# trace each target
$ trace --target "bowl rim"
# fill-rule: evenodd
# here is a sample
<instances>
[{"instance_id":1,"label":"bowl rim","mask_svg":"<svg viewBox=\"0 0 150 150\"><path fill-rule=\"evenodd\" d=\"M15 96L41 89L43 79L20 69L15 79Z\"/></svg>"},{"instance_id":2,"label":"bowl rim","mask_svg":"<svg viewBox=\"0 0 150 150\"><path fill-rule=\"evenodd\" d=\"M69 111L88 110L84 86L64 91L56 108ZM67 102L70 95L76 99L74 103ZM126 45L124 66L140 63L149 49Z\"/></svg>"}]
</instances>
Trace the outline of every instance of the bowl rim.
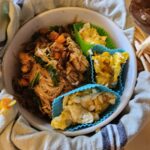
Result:
<instances>
[{"instance_id":1,"label":"bowl rim","mask_svg":"<svg viewBox=\"0 0 150 150\"><path fill-rule=\"evenodd\" d=\"M118 108L112 115L102 122L98 124L91 127L89 127L75 131L60 131L60 133L62 133L68 136L75 136L82 135L95 131L95 130L100 128L108 124L109 123L120 114L125 107L128 103L128 102L131 97L132 96L136 81L137 73L137 68L136 57L133 48L131 44L128 40L126 36L124 34L122 30L112 21L110 19L95 11L84 8L76 7L64 7L60 8L57 8L50 10L44 12L36 16L23 25L17 32L16 34L18 34L26 25L30 23L34 20L40 17L42 17L49 14L50 13L62 11L82 11L92 13L93 15L97 15L102 18L108 22L114 27L115 27L120 34L124 37L130 46L131 49L134 57L131 59L135 59L131 61L133 61L133 66L135 67L133 73L134 78L131 85L129 87L132 92L128 93L127 97L128 97L126 101L123 102L121 106L118 106ZM36 126L36 124L34 120L41 119L36 117L35 115L30 114L32 118L27 117L24 112L29 112L25 109L21 107L23 106L19 106L19 110L20 112L27 120L31 125ZM47 124L50 126L49 124L45 122L45 125L47 126L40 125L36 128L38 128L41 130L51 130L49 129L48 129ZM4 74L4 64L5 57L8 52L7 50L3 58L2 67L2 74ZM7 49L10 49L11 45L12 42L13 44L13 40L12 40ZM3 82L5 81L5 77L3 75ZM5 82L4 85L5 87Z\"/></svg>"}]
</instances>

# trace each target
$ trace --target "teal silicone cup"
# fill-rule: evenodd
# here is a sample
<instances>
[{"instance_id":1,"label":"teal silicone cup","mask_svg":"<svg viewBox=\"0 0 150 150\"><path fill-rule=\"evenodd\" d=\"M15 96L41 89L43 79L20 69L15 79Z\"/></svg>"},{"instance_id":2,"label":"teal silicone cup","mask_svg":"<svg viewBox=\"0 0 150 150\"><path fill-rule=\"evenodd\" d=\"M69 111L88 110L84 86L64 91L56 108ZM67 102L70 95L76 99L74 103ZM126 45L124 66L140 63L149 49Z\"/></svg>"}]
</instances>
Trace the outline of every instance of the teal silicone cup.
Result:
<instances>
[{"instance_id":1,"label":"teal silicone cup","mask_svg":"<svg viewBox=\"0 0 150 150\"><path fill-rule=\"evenodd\" d=\"M93 46L92 50L91 48L92 54L89 56L90 58L91 74L91 77L92 83L96 83L95 76L94 64L92 58L94 52L99 53L97 54L102 54L104 52L110 52L108 53L113 54L119 52L121 53L126 52L124 50L120 49L110 49L101 45L96 45L94 46ZM122 67L120 74L118 78L118 82L117 83L113 85L112 89L117 92L121 95L124 89L124 83L123 78L124 74L123 71L124 73L125 64L123 64Z\"/></svg>"},{"instance_id":2,"label":"teal silicone cup","mask_svg":"<svg viewBox=\"0 0 150 150\"><path fill-rule=\"evenodd\" d=\"M80 124L72 126L71 126L65 130L72 131L74 131L85 128L93 126L102 122L105 120L114 113L118 106L120 102L120 95L116 92L115 92L112 90L104 86L97 84L88 84L73 90L60 96L55 99L54 100L52 104L52 116L53 118L59 116L61 113L63 109L63 97L65 96L69 96L67 95L73 94L77 92L83 91L89 89L96 89L100 92L109 92L115 95L116 96L116 100L114 105L110 105L107 110L103 112L100 116L100 119L97 121L92 122L94 123Z\"/></svg>"}]
</instances>

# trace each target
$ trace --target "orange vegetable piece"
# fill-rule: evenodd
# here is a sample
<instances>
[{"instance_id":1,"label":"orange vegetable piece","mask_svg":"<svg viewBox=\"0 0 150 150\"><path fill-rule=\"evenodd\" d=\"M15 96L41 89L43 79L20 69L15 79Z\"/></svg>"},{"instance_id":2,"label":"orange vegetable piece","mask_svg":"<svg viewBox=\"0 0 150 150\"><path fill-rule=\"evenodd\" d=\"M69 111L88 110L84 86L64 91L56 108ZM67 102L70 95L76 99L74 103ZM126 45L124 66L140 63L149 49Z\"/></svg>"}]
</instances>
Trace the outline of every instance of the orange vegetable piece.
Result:
<instances>
[{"instance_id":1,"label":"orange vegetable piece","mask_svg":"<svg viewBox=\"0 0 150 150\"><path fill-rule=\"evenodd\" d=\"M54 31L50 32L50 33L48 37L50 40L55 41L59 36L59 34L57 32Z\"/></svg>"},{"instance_id":2,"label":"orange vegetable piece","mask_svg":"<svg viewBox=\"0 0 150 150\"><path fill-rule=\"evenodd\" d=\"M59 51L57 50L62 51L64 50L64 48L63 44L59 43L56 42L54 47L52 47L53 52L54 51Z\"/></svg>"},{"instance_id":3,"label":"orange vegetable piece","mask_svg":"<svg viewBox=\"0 0 150 150\"><path fill-rule=\"evenodd\" d=\"M30 67L29 65L22 65L21 70L24 74L25 73L29 71Z\"/></svg>"},{"instance_id":4,"label":"orange vegetable piece","mask_svg":"<svg viewBox=\"0 0 150 150\"><path fill-rule=\"evenodd\" d=\"M63 34L62 34L55 40L57 43L61 43L61 44L65 42L66 39L65 38Z\"/></svg>"},{"instance_id":5,"label":"orange vegetable piece","mask_svg":"<svg viewBox=\"0 0 150 150\"><path fill-rule=\"evenodd\" d=\"M55 52L54 55L55 60L56 59L60 59L61 55L59 52Z\"/></svg>"},{"instance_id":6,"label":"orange vegetable piece","mask_svg":"<svg viewBox=\"0 0 150 150\"><path fill-rule=\"evenodd\" d=\"M31 61L33 61L33 60L32 56L31 58L29 54L22 52L20 52L19 55L19 59L20 59L22 64L27 64Z\"/></svg>"},{"instance_id":7,"label":"orange vegetable piece","mask_svg":"<svg viewBox=\"0 0 150 150\"><path fill-rule=\"evenodd\" d=\"M29 84L29 82L25 79L23 78L19 80L19 84L22 86L28 86Z\"/></svg>"},{"instance_id":8,"label":"orange vegetable piece","mask_svg":"<svg viewBox=\"0 0 150 150\"><path fill-rule=\"evenodd\" d=\"M62 50L60 51L64 50L64 48L63 44L59 43L57 43L56 48L57 49Z\"/></svg>"}]
</instances>

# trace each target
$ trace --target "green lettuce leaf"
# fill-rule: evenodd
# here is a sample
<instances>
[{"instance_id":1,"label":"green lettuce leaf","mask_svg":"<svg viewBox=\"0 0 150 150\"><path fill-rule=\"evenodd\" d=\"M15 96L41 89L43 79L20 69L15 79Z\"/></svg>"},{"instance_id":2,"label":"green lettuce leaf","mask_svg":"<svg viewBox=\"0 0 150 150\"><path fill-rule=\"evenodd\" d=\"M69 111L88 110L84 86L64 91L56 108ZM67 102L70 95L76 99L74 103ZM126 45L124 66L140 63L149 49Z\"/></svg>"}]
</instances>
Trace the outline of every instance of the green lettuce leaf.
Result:
<instances>
[{"instance_id":1,"label":"green lettuce leaf","mask_svg":"<svg viewBox=\"0 0 150 150\"><path fill-rule=\"evenodd\" d=\"M91 44L83 40L79 33L79 30L83 27L84 23L80 22L78 23L73 24L73 27L75 39L78 44L82 50L85 55L88 55L89 54L88 51L90 49L95 45L93 44ZM115 43L113 41L110 37L108 33L102 28L92 24L90 25L95 28L99 34L99 35L103 36L107 36L106 43L106 47L111 49L115 49L116 47Z\"/></svg>"}]
</instances>

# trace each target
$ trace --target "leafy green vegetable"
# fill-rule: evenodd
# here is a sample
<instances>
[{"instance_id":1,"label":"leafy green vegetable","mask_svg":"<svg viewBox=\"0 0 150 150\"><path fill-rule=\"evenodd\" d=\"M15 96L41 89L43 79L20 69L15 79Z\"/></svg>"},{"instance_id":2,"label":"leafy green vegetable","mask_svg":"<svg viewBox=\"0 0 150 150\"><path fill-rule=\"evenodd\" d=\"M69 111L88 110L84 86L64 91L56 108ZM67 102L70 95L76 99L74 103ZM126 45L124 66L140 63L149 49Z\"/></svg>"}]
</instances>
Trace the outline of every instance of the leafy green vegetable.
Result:
<instances>
[{"instance_id":1,"label":"leafy green vegetable","mask_svg":"<svg viewBox=\"0 0 150 150\"><path fill-rule=\"evenodd\" d=\"M55 25L57 26L50 26L49 29L50 33L51 31L55 31L59 33L62 32L63 28L63 26L59 26Z\"/></svg>"},{"instance_id":2,"label":"leafy green vegetable","mask_svg":"<svg viewBox=\"0 0 150 150\"><path fill-rule=\"evenodd\" d=\"M106 43L106 47L110 48L111 49L115 49L116 47L116 46L112 39L106 31L102 28L95 25L91 24L92 27L96 28L96 29L99 34L99 35L103 36L107 36Z\"/></svg>"},{"instance_id":3,"label":"leafy green vegetable","mask_svg":"<svg viewBox=\"0 0 150 150\"><path fill-rule=\"evenodd\" d=\"M88 55L88 51L93 45L90 44L84 41L80 35L78 31L80 30L79 26L75 24L73 26L75 33L75 38L77 43L78 43L82 50L85 55Z\"/></svg>"},{"instance_id":4,"label":"leafy green vegetable","mask_svg":"<svg viewBox=\"0 0 150 150\"><path fill-rule=\"evenodd\" d=\"M41 58L34 55L33 58L34 56L35 61L41 65L43 68L47 63L42 60Z\"/></svg>"},{"instance_id":5,"label":"leafy green vegetable","mask_svg":"<svg viewBox=\"0 0 150 150\"><path fill-rule=\"evenodd\" d=\"M50 26L49 28L49 31L54 31L58 32L60 26L56 26L58 25L54 26Z\"/></svg>"},{"instance_id":6,"label":"leafy green vegetable","mask_svg":"<svg viewBox=\"0 0 150 150\"><path fill-rule=\"evenodd\" d=\"M81 22L73 24L73 29L75 33L75 38L77 43L78 43L82 50L85 55L88 55L88 50L94 46L94 44L87 43L87 42L83 40L79 33L79 30L83 27L84 23ZM113 41L108 34L103 28L96 26L92 24L90 25L95 28L99 34L99 35L103 36L107 36L106 43L106 47L110 48L111 49L117 48L116 47L116 46Z\"/></svg>"},{"instance_id":7,"label":"leafy green vegetable","mask_svg":"<svg viewBox=\"0 0 150 150\"><path fill-rule=\"evenodd\" d=\"M49 73L50 73L54 86L57 86L59 82L59 77L56 69L51 65L48 65L50 66L46 66L48 67L46 68Z\"/></svg>"},{"instance_id":8,"label":"leafy green vegetable","mask_svg":"<svg viewBox=\"0 0 150 150\"><path fill-rule=\"evenodd\" d=\"M36 73L34 78L33 79L30 83L30 87L32 88L39 83L40 75L39 71L38 73Z\"/></svg>"},{"instance_id":9,"label":"leafy green vegetable","mask_svg":"<svg viewBox=\"0 0 150 150\"><path fill-rule=\"evenodd\" d=\"M51 65L48 65L48 67L46 62L45 62L40 58L34 55L35 56L33 56L36 62L38 63L44 68L48 71L51 76L54 86L57 86L59 81L59 77L56 69ZM31 83L31 87L34 82L33 80Z\"/></svg>"}]
</instances>

